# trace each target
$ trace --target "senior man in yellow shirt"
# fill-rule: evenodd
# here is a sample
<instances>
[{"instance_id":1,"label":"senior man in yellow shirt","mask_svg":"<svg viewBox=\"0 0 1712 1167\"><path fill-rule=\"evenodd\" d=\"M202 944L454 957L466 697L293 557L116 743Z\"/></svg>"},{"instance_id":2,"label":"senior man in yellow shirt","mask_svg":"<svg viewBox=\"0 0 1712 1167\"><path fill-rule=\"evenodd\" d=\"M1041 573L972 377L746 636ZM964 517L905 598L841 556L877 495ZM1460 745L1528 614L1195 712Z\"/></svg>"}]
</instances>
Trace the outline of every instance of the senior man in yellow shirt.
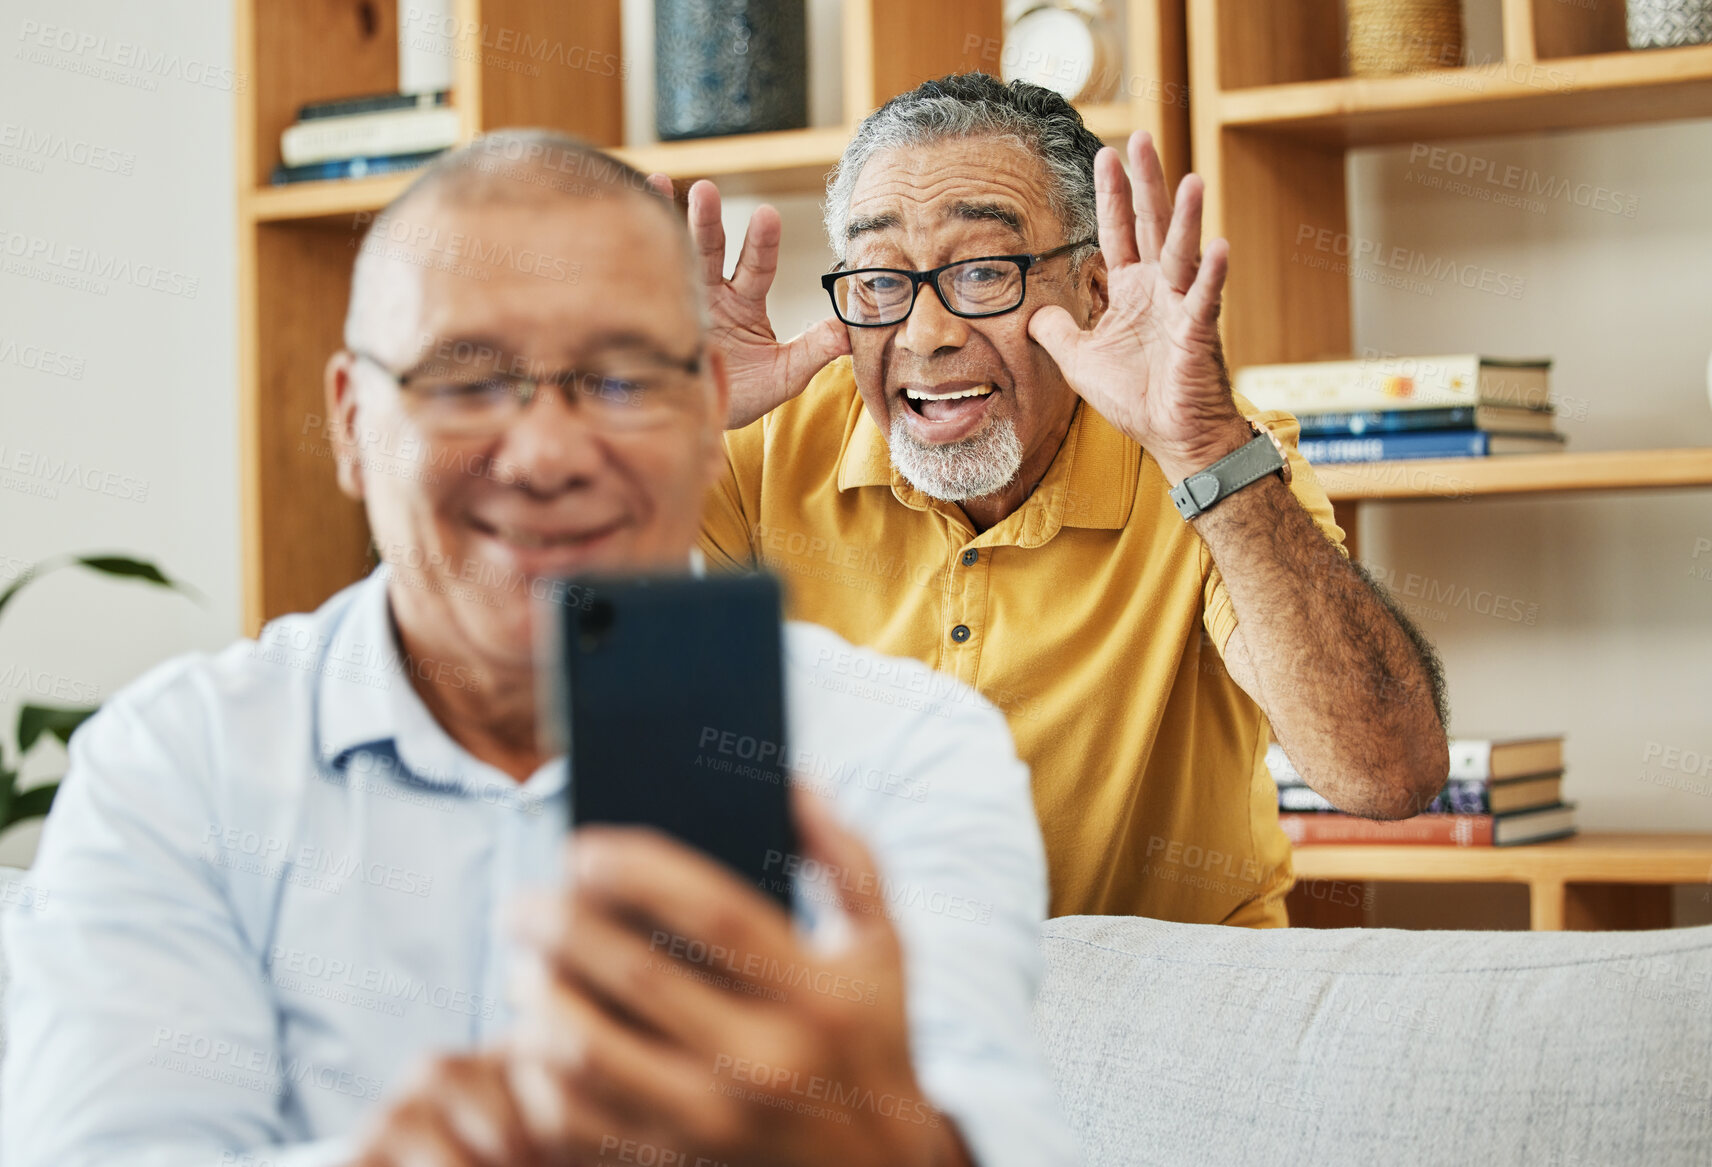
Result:
<instances>
[{"instance_id":1,"label":"senior man in yellow shirt","mask_svg":"<svg viewBox=\"0 0 1712 1167\"><path fill-rule=\"evenodd\" d=\"M705 511L700 545L713 562L734 568L762 563L787 579L791 614L889 654L913 656L974 687L1005 711L1021 757L1029 763L1049 860L1052 913L1138 914L1183 921L1281 926L1293 871L1264 758L1271 730L1308 782L1342 809L1383 819L1421 810L1448 774L1441 675L1430 647L1344 553L1328 499L1295 449L1296 423L1285 413L1259 413L1231 391L1216 328L1229 248L1217 239L1200 255L1202 180L1185 177L1173 211L1157 156L1144 133L1128 142L1134 194L1121 164L1056 93L971 73L930 82L889 102L860 125L829 185L826 220L838 264L826 281L836 313L789 343L775 339L764 305L776 268L781 222L770 206L756 210L732 277L726 279L718 190L702 181L688 194L715 330L732 378L726 471ZM830 662L834 682L863 692L864 677Z\"/></svg>"}]
</instances>

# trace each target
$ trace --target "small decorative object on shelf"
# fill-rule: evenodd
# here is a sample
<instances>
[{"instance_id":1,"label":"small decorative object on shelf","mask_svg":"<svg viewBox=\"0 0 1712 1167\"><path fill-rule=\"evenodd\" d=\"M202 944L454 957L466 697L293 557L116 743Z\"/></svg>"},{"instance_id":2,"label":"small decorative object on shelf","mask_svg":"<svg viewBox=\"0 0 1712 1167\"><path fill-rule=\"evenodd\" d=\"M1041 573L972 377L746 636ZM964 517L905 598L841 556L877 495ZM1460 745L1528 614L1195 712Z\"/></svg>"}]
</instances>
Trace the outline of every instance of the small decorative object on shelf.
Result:
<instances>
[{"instance_id":1,"label":"small decorative object on shelf","mask_svg":"<svg viewBox=\"0 0 1712 1167\"><path fill-rule=\"evenodd\" d=\"M1385 76L1461 66L1464 38L1461 0L1347 0L1349 69L1352 76Z\"/></svg>"},{"instance_id":2,"label":"small decorative object on shelf","mask_svg":"<svg viewBox=\"0 0 1712 1167\"><path fill-rule=\"evenodd\" d=\"M1000 63L1002 77L1005 81L1024 80L1054 91L1072 101L1090 103L1110 100L1119 90L1123 65L1121 42L1108 5L1100 0L1024 0L1020 11L1008 27Z\"/></svg>"},{"instance_id":3,"label":"small decorative object on shelf","mask_svg":"<svg viewBox=\"0 0 1712 1167\"><path fill-rule=\"evenodd\" d=\"M1677 47L1712 43L1712 0L1628 0L1627 7L1628 36L1630 47L1635 50L1664 47Z\"/></svg>"},{"instance_id":4,"label":"small decorative object on shelf","mask_svg":"<svg viewBox=\"0 0 1712 1167\"><path fill-rule=\"evenodd\" d=\"M656 130L662 141L807 127L808 120L806 15L804 0L656 0Z\"/></svg>"},{"instance_id":5,"label":"small decorative object on shelf","mask_svg":"<svg viewBox=\"0 0 1712 1167\"><path fill-rule=\"evenodd\" d=\"M456 22L453 10L453 0L398 0L398 52L399 92L406 94L431 93L452 88Z\"/></svg>"}]
</instances>

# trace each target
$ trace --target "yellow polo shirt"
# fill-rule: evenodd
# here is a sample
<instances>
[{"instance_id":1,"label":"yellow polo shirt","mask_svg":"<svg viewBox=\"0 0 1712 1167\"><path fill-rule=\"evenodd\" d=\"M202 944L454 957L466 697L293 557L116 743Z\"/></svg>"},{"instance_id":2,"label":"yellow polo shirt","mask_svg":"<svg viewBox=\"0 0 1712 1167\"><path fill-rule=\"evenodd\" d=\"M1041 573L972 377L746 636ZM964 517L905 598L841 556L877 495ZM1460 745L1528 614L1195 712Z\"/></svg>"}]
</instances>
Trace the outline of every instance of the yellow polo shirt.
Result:
<instances>
[{"instance_id":1,"label":"yellow polo shirt","mask_svg":"<svg viewBox=\"0 0 1712 1167\"><path fill-rule=\"evenodd\" d=\"M712 563L737 568L761 563L785 580L789 616L827 626L858 645L917 659L970 685L1006 713L1020 757L1029 765L1048 858L1051 914L1134 914L1179 921L1275 926L1286 923L1283 897L1293 880L1289 844L1278 824L1275 789L1263 764L1269 731L1259 707L1228 677L1218 653L1236 625L1235 613L1205 545L1169 502L1167 482L1153 459L1087 405L1079 405L1063 444L1036 493L997 526L977 535L959 507L924 496L892 469L885 439L862 405L847 357L821 371L802 395L727 438L728 470L708 498L700 544ZM1296 424L1287 414L1261 414L1239 399L1244 414L1269 420L1291 455L1296 495L1334 542L1343 542L1329 503L1295 446ZM854 672L840 681L860 690L864 680Z\"/></svg>"}]
</instances>

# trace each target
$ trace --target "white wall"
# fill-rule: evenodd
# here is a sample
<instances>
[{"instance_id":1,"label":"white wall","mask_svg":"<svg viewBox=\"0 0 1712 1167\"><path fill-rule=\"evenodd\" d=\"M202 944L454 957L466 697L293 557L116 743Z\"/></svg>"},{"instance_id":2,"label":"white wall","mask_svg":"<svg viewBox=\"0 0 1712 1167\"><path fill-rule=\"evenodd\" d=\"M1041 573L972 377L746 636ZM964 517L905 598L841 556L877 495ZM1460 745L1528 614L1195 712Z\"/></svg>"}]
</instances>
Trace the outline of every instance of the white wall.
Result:
<instances>
[{"instance_id":1,"label":"white wall","mask_svg":"<svg viewBox=\"0 0 1712 1167\"><path fill-rule=\"evenodd\" d=\"M1443 155L1414 144L1358 153L1350 159L1351 229L1355 237L1457 264L1477 264L1522 282L1517 299L1427 280L1428 294L1353 280L1355 345L1399 352L1552 356L1563 430L1577 451L1712 445L1707 365L1712 346L1712 121L1440 144ZM1454 730L1468 735L1539 730L1567 732L1568 796L1580 801L1583 825L1592 829L1712 830L1712 488L1684 492L1380 505L1365 512L1362 550L1400 589L1413 583L1422 626L1441 648L1449 670ZM1523 206L1500 205L1448 182L1472 169L1512 179ZM1503 616L1482 615L1481 592L1511 597Z\"/></svg>"},{"instance_id":2,"label":"white wall","mask_svg":"<svg viewBox=\"0 0 1712 1167\"><path fill-rule=\"evenodd\" d=\"M232 151L231 4L200 0L153 0L145 6L96 0L0 0L0 318L0 478L0 580L9 580L29 562L64 552L125 551L149 558L207 593L206 607L159 590L69 572L45 578L0 615L0 723L8 741L21 699L54 703L52 693L110 692L158 661L188 649L220 647L239 630ZM80 262L108 275L93 287L63 286L18 272L19 250L50 249L65 267L37 261L27 272L77 279ZM0 863L28 859L37 829L26 825L0 841ZM31 779L58 773L64 756L55 744L32 756ZM66 140L64 155L29 153L25 139ZM65 355L42 372L39 349ZM148 286L161 268L163 291ZM66 253L86 248L93 260Z\"/></svg>"}]
</instances>

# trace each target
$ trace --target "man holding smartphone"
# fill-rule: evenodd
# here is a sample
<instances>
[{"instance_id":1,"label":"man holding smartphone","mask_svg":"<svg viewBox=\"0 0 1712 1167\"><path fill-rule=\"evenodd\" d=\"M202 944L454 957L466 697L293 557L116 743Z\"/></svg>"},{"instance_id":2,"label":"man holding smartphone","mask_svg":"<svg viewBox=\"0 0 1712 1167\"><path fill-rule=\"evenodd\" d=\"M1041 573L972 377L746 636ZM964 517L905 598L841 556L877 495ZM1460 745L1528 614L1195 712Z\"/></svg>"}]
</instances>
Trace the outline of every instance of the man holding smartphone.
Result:
<instances>
[{"instance_id":1,"label":"man holding smartphone","mask_svg":"<svg viewBox=\"0 0 1712 1167\"><path fill-rule=\"evenodd\" d=\"M536 646L542 602L575 602L555 581L585 571L683 570L692 561L704 494L721 469L728 403L722 353L706 345L689 239L673 210L625 166L555 134L500 133L443 156L373 224L357 259L343 349L328 362L325 428L343 489L364 502L382 567L313 613L274 621L258 641L165 664L115 697L72 739L70 768L31 875L46 897L5 920L11 982L0 1155L10 1167L623 1163L1034 1167L1074 1157L1032 1031L1045 865L1027 780L1000 713L962 685L921 700L927 668L870 654L810 625L786 629L784 679L800 853L775 856L779 877L796 881L798 919L715 861L648 829L601 827L566 834L567 765L542 738ZM754 749L708 726L708 768L740 767ZM832 661L859 664L861 692Z\"/></svg>"}]
</instances>

